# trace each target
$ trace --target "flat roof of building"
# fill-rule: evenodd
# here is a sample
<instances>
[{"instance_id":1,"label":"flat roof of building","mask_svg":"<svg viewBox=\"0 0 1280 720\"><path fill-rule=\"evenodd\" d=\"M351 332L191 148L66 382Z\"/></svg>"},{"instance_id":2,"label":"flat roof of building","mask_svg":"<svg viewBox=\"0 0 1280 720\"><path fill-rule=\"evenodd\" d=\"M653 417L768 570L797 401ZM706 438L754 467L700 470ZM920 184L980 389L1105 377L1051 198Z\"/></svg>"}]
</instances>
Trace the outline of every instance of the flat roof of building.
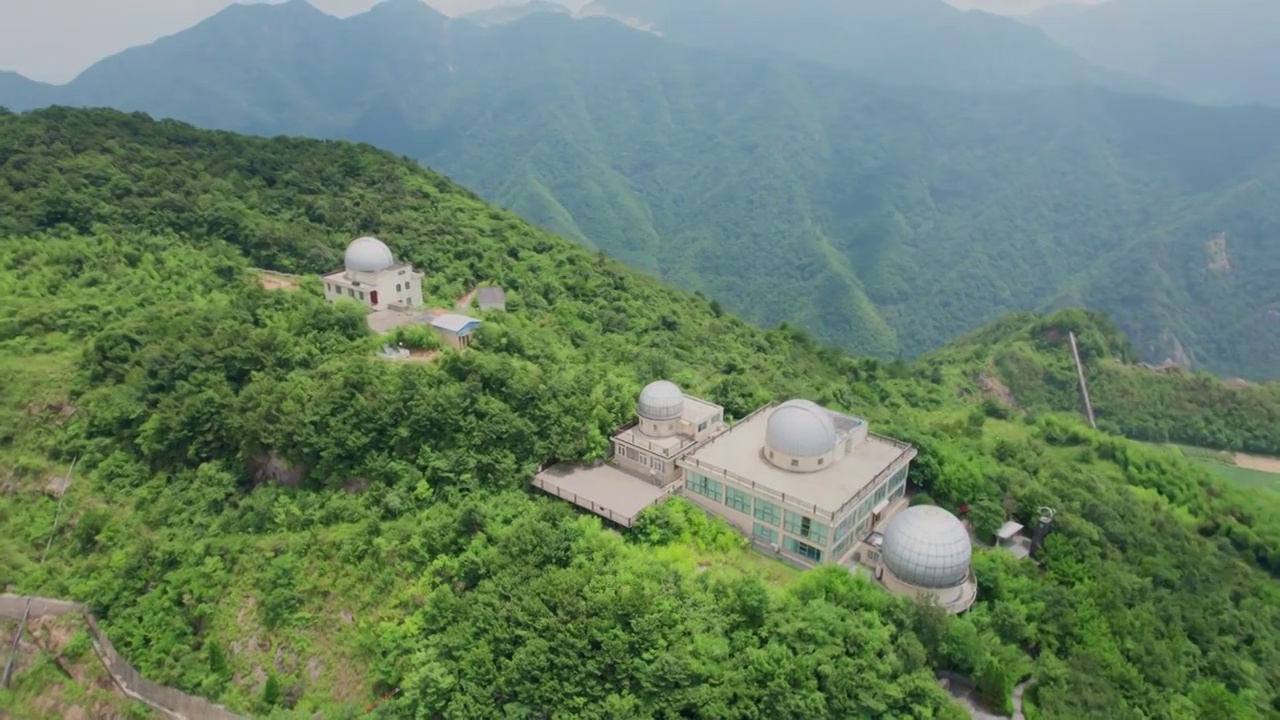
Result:
<instances>
[{"instance_id":1,"label":"flat roof of building","mask_svg":"<svg viewBox=\"0 0 1280 720\"><path fill-rule=\"evenodd\" d=\"M478 303L481 308L500 305L505 303L505 291L500 287L491 287L480 287L477 291L477 297Z\"/></svg>"},{"instance_id":2,"label":"flat roof of building","mask_svg":"<svg viewBox=\"0 0 1280 720\"><path fill-rule=\"evenodd\" d=\"M668 489L660 488L608 464L585 466L564 463L547 468L534 477L533 485L540 489L629 528L640 511L663 500L674 486Z\"/></svg>"},{"instance_id":3,"label":"flat roof of building","mask_svg":"<svg viewBox=\"0 0 1280 720\"><path fill-rule=\"evenodd\" d=\"M792 472L777 467L768 461L763 453L771 407L755 413L686 456L682 464L697 471L700 465L711 467L703 469L725 471L803 504L811 505L833 515L902 456L911 451L910 447L871 434L837 462L821 470L810 472Z\"/></svg>"},{"instance_id":4,"label":"flat roof of building","mask_svg":"<svg viewBox=\"0 0 1280 720\"><path fill-rule=\"evenodd\" d=\"M380 334L385 334L399 327L417 325L430 325L436 316L429 312L415 312L392 309L380 309L369 313L366 317L366 321L371 330Z\"/></svg>"}]
</instances>

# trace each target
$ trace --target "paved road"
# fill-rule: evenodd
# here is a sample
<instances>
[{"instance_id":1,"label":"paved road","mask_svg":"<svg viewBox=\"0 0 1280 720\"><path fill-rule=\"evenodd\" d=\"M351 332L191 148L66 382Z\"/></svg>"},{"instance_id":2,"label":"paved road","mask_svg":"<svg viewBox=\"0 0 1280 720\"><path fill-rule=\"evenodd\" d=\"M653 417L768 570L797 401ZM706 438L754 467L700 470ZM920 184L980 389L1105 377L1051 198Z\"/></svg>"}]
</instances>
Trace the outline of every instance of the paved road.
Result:
<instances>
[{"instance_id":1,"label":"paved road","mask_svg":"<svg viewBox=\"0 0 1280 720\"><path fill-rule=\"evenodd\" d=\"M939 673L939 679L944 687L970 715L975 720L1005 720L1005 716L995 714L982 707L977 698L976 684L970 679L949 673ZM1023 696L1032 681L1028 680L1018 684L1013 689L1012 696L1014 709L1013 720L1025 720L1025 715L1023 709Z\"/></svg>"}]
</instances>

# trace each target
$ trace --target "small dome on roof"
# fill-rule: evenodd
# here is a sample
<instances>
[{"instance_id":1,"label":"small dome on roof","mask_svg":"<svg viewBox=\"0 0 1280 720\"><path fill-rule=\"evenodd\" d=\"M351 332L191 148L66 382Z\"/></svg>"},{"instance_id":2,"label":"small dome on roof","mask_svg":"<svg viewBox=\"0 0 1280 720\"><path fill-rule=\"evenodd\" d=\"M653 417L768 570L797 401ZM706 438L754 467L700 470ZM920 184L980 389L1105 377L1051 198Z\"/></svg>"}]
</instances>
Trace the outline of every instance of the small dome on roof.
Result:
<instances>
[{"instance_id":1,"label":"small dome on roof","mask_svg":"<svg viewBox=\"0 0 1280 720\"><path fill-rule=\"evenodd\" d=\"M766 443L769 449L791 457L804 458L820 457L833 451L837 442L837 433L829 413L823 408L812 401L797 399L785 402L772 411L767 421L766 434Z\"/></svg>"},{"instance_id":2,"label":"small dome on roof","mask_svg":"<svg viewBox=\"0 0 1280 720\"><path fill-rule=\"evenodd\" d=\"M345 269L350 272L376 272L386 269L394 264L394 259L391 251L386 244L374 237L361 237L350 243L345 252L344 259Z\"/></svg>"},{"instance_id":3,"label":"small dome on roof","mask_svg":"<svg viewBox=\"0 0 1280 720\"><path fill-rule=\"evenodd\" d=\"M659 380L649 384L641 391L638 401L637 414L644 419L662 421L678 419L683 414L684 395L680 388L674 383L664 380Z\"/></svg>"},{"instance_id":4,"label":"small dome on roof","mask_svg":"<svg viewBox=\"0 0 1280 720\"><path fill-rule=\"evenodd\" d=\"M972 546L969 534L959 519L943 508L929 505L919 505L904 510L890 519L883 533L882 556L883 562L899 580L915 586L934 589L954 587L964 582L969 574Z\"/></svg>"}]
</instances>

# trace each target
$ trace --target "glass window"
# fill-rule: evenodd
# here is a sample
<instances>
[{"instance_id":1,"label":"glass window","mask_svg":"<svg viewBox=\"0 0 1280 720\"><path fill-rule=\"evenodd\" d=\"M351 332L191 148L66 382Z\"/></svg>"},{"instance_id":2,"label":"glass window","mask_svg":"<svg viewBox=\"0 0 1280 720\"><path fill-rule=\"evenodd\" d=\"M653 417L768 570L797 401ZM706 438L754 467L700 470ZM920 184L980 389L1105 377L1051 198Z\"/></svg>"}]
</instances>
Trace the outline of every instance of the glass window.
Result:
<instances>
[{"instance_id":1,"label":"glass window","mask_svg":"<svg viewBox=\"0 0 1280 720\"><path fill-rule=\"evenodd\" d=\"M904 485L908 474L908 467L903 467L896 472L892 477L889 484L891 489L896 489Z\"/></svg>"},{"instance_id":2,"label":"glass window","mask_svg":"<svg viewBox=\"0 0 1280 720\"><path fill-rule=\"evenodd\" d=\"M746 493L731 487L725 487L725 504L733 509L748 515L751 513L751 496Z\"/></svg>"},{"instance_id":3,"label":"glass window","mask_svg":"<svg viewBox=\"0 0 1280 720\"><path fill-rule=\"evenodd\" d=\"M686 489L714 500L721 501L723 487L722 484L711 479L696 473L689 473L686 478L685 485Z\"/></svg>"},{"instance_id":4,"label":"glass window","mask_svg":"<svg viewBox=\"0 0 1280 720\"><path fill-rule=\"evenodd\" d=\"M820 563L822 558L822 551L805 543L789 537L783 537L783 544L784 549L795 554L806 558L816 563Z\"/></svg>"},{"instance_id":5,"label":"glass window","mask_svg":"<svg viewBox=\"0 0 1280 720\"><path fill-rule=\"evenodd\" d=\"M808 538L825 546L828 534L828 526L818 522L808 517L786 510L784 518L784 529L788 532L798 536Z\"/></svg>"},{"instance_id":6,"label":"glass window","mask_svg":"<svg viewBox=\"0 0 1280 720\"><path fill-rule=\"evenodd\" d=\"M776 526L780 524L782 520L781 507L760 498L754 498L754 516L756 519Z\"/></svg>"},{"instance_id":7,"label":"glass window","mask_svg":"<svg viewBox=\"0 0 1280 720\"><path fill-rule=\"evenodd\" d=\"M779 534L777 530L758 523L753 524L753 537L775 544L778 542Z\"/></svg>"},{"instance_id":8,"label":"glass window","mask_svg":"<svg viewBox=\"0 0 1280 720\"><path fill-rule=\"evenodd\" d=\"M874 502L878 503L886 498L888 490L888 484L886 483L878 487L875 492L873 498Z\"/></svg>"},{"instance_id":9,"label":"glass window","mask_svg":"<svg viewBox=\"0 0 1280 720\"><path fill-rule=\"evenodd\" d=\"M836 527L834 539L838 541L848 537L858 520L856 514L852 514L847 517Z\"/></svg>"}]
</instances>

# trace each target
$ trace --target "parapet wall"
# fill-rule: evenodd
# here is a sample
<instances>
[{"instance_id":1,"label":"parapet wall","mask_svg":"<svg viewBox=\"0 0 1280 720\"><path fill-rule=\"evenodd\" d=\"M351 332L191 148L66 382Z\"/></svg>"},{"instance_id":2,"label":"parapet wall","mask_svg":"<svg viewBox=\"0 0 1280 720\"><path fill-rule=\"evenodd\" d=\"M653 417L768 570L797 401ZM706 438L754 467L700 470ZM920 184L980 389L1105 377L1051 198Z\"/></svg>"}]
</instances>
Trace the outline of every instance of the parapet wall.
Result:
<instances>
[{"instance_id":1,"label":"parapet wall","mask_svg":"<svg viewBox=\"0 0 1280 720\"><path fill-rule=\"evenodd\" d=\"M20 622L26 619L77 613L82 615L92 639L95 652L114 681L124 694L145 703L168 717L178 720L245 720L244 718L208 701L147 680L117 653L107 637L99 628L95 617L83 605L63 600L5 594L0 594L0 617Z\"/></svg>"}]
</instances>

